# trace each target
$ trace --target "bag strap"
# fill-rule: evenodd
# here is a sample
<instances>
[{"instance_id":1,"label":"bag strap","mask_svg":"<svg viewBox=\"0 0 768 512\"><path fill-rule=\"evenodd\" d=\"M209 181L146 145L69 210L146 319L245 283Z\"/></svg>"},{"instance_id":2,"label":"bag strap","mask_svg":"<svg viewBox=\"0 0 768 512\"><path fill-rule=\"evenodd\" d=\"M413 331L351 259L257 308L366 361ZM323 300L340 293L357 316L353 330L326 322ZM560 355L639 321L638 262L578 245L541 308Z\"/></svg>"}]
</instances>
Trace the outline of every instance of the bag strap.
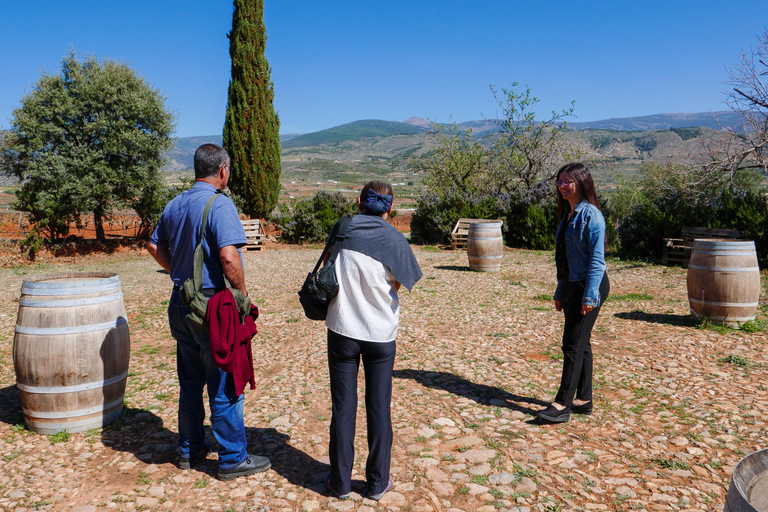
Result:
<instances>
[{"instance_id":1,"label":"bag strap","mask_svg":"<svg viewBox=\"0 0 768 512\"><path fill-rule=\"evenodd\" d=\"M194 264L193 281L196 295L202 294L203 280L202 271L204 263L204 256L202 246L202 242L207 222L209 211L214 202L218 196L224 194L222 191L217 189L216 193L209 198L204 209L203 214L200 232L200 238L195 250L194 257ZM224 278L227 288L232 288L225 275Z\"/></svg>"},{"instance_id":2,"label":"bag strap","mask_svg":"<svg viewBox=\"0 0 768 512\"><path fill-rule=\"evenodd\" d=\"M312 273L316 273L329 250L333 247L332 254L328 261L334 261L343 245L348 227L353 217L346 215L340 218L334 226L335 229L338 225L335 236L330 236L320 257L312 272ZM333 228L331 233L333 233Z\"/></svg>"}]
</instances>

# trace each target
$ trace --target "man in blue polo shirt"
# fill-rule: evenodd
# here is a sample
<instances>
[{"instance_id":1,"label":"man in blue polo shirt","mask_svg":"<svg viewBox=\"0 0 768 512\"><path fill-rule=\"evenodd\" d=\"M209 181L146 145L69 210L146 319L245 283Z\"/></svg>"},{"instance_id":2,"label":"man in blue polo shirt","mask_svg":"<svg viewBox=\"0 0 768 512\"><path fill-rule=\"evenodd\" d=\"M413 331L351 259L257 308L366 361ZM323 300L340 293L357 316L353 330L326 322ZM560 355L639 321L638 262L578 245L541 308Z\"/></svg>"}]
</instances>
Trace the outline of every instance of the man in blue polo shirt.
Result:
<instances>
[{"instance_id":1,"label":"man in blue polo shirt","mask_svg":"<svg viewBox=\"0 0 768 512\"><path fill-rule=\"evenodd\" d=\"M232 380L212 360L208 332L187 320L190 308L182 303L179 292L184 282L193 275L195 249L197 245L205 206L211 196L226 188L230 174L230 157L225 149L215 144L204 144L197 149L194 156L195 182L192 188L180 194L167 204L148 245L148 251L164 269L168 270L174 285L168 309L170 330L177 343L177 370L180 388L178 421L179 437L180 469L187 469L206 458L210 444L205 443L203 389L207 384L213 434L219 446L217 479L228 480L266 470L271 466L269 458L248 454L243 415L244 395L236 396ZM214 200L209 212L202 244L204 254L203 287L205 295L209 297L225 287L224 276L228 278L232 286L247 295L240 249L247 241L236 207L228 196L222 194Z\"/></svg>"}]
</instances>

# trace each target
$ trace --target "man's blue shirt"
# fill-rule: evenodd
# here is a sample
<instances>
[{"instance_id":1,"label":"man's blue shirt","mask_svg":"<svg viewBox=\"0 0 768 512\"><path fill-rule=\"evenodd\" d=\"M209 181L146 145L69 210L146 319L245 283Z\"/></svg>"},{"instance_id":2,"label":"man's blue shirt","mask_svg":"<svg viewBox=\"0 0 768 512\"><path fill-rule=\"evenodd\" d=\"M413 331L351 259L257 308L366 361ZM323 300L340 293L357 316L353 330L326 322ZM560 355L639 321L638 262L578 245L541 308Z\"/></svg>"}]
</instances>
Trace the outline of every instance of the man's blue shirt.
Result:
<instances>
[{"instance_id":1,"label":"man's blue shirt","mask_svg":"<svg viewBox=\"0 0 768 512\"><path fill-rule=\"evenodd\" d=\"M150 240L156 246L169 248L171 255L171 277L175 285L181 286L186 279L192 277L194 268L194 252L197 245L205 204L217 189L207 182L196 181L192 188L180 194L168 203ZM209 212L202 244L204 255L203 288L224 289L223 270L219 257L219 249L231 245L240 248L248 242L236 208L229 197L222 195L215 200Z\"/></svg>"}]
</instances>

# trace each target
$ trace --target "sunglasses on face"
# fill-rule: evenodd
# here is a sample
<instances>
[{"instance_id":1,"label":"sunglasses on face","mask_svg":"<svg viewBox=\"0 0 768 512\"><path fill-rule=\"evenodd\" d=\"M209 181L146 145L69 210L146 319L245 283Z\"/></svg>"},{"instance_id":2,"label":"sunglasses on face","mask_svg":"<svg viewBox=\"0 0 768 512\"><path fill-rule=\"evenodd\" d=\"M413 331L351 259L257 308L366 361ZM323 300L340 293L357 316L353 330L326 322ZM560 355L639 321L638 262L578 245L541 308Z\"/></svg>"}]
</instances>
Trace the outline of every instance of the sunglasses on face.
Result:
<instances>
[{"instance_id":1,"label":"sunglasses on face","mask_svg":"<svg viewBox=\"0 0 768 512\"><path fill-rule=\"evenodd\" d=\"M575 180L570 179L567 179L563 180L556 180L555 184L559 187L563 187L568 186L573 183L575 183Z\"/></svg>"}]
</instances>

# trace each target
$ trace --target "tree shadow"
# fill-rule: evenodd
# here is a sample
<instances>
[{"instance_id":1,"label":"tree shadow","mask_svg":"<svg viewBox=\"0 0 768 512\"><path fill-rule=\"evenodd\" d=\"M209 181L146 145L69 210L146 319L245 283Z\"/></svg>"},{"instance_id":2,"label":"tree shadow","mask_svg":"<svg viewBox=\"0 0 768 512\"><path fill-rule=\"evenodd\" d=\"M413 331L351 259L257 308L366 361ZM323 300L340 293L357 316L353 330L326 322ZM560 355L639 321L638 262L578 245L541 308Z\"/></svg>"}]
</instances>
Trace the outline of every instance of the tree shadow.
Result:
<instances>
[{"instance_id":1,"label":"tree shadow","mask_svg":"<svg viewBox=\"0 0 768 512\"><path fill-rule=\"evenodd\" d=\"M439 266L435 266L434 268L441 270L461 271L464 272L475 272L468 266L464 266L446 265L443 265Z\"/></svg>"},{"instance_id":2,"label":"tree shadow","mask_svg":"<svg viewBox=\"0 0 768 512\"><path fill-rule=\"evenodd\" d=\"M453 394L468 398L482 405L490 405L503 407L536 417L537 410L519 404L546 406L550 403L534 398L521 396L513 394L496 387L474 383L451 373L418 370L412 369L394 370L394 378L411 379L426 387L447 391Z\"/></svg>"},{"instance_id":3,"label":"tree shadow","mask_svg":"<svg viewBox=\"0 0 768 512\"><path fill-rule=\"evenodd\" d=\"M692 315L656 314L647 313L639 310L635 310L630 312L624 312L616 313L614 316L618 318L630 320L637 320L645 322L687 327L696 327L699 323Z\"/></svg>"}]
</instances>

